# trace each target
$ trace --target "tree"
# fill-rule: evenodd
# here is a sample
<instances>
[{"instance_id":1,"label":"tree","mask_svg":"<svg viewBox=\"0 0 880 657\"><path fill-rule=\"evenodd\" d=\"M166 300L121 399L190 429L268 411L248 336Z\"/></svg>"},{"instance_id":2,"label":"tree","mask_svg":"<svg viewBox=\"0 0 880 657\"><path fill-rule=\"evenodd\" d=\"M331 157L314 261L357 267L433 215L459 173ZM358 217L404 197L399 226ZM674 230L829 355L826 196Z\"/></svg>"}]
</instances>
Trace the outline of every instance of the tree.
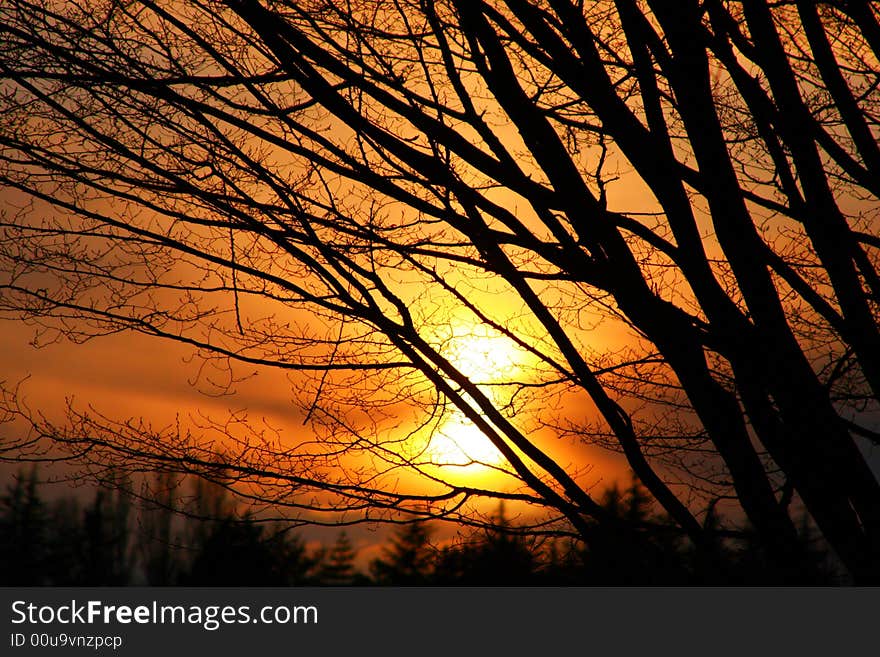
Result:
<instances>
[{"instance_id":1,"label":"tree","mask_svg":"<svg viewBox=\"0 0 880 657\"><path fill-rule=\"evenodd\" d=\"M97 490L93 502L84 510L82 528L82 553L79 559L82 570L82 581L101 586L121 586L129 583L132 576L134 556L130 540L131 536L130 518L131 504L130 496L126 492L127 485L123 482L115 482L114 488Z\"/></svg>"},{"instance_id":2,"label":"tree","mask_svg":"<svg viewBox=\"0 0 880 657\"><path fill-rule=\"evenodd\" d=\"M408 0L393 3L268 0L99 2L86 8L60 0L9 0L0 9L2 183L34 200L10 205L2 218L0 302L5 314L78 340L128 329L187 345L235 379L256 367L288 372L308 430L300 437L280 436L239 416L207 426L161 428L73 408L65 425L29 413L9 391L4 412L31 423L24 450L47 449L39 436L75 456L135 469L156 467L197 474L282 508L297 522L441 518L474 525L492 525L479 511L485 497L533 507L534 533L620 539L651 561L642 526L607 512L592 496L582 442L619 451L662 510L710 569L717 559L718 531L699 520L721 500L749 521L770 564L791 581L812 567L794 519L803 508L857 582L880 579L880 485L863 452L879 441L874 419L880 387L877 252L880 21L875 4L859 0L734 1ZM496 474L485 487L465 466L476 460ZM554 436L576 446L560 456ZM487 451L476 449L476 431L492 444ZM496 345L513 358L499 366Z\"/></svg>"},{"instance_id":3,"label":"tree","mask_svg":"<svg viewBox=\"0 0 880 657\"><path fill-rule=\"evenodd\" d=\"M383 549L381 557L373 560L369 566L374 583L390 585L423 585L428 583L432 575L436 551L430 544L430 528L423 523L412 523L399 528L388 540L388 545Z\"/></svg>"},{"instance_id":4,"label":"tree","mask_svg":"<svg viewBox=\"0 0 880 657\"><path fill-rule=\"evenodd\" d=\"M438 554L435 564L435 581L440 584L455 584L485 586L523 585L541 583L542 552L538 540L520 527L513 526L506 516L505 508L502 503L498 509L492 526L466 537L461 541L445 547Z\"/></svg>"},{"instance_id":5,"label":"tree","mask_svg":"<svg viewBox=\"0 0 880 657\"><path fill-rule=\"evenodd\" d=\"M192 586L265 586L300 585L309 582L312 575L309 571L315 564L306 556L304 547L298 538L288 539L284 533L264 536L264 527L251 519L238 519L228 517L212 522L210 530L197 545L191 546L195 553L189 571L181 577L181 583Z\"/></svg>"},{"instance_id":6,"label":"tree","mask_svg":"<svg viewBox=\"0 0 880 657\"><path fill-rule=\"evenodd\" d=\"M43 583L46 574L47 530L46 523L47 515L44 503L37 491L37 469L33 467L27 476L22 472L16 477L12 485L7 486L6 494L0 500L0 550L2 550L2 570L0 570L0 581L5 585L17 586Z\"/></svg>"},{"instance_id":7,"label":"tree","mask_svg":"<svg viewBox=\"0 0 880 657\"><path fill-rule=\"evenodd\" d=\"M8 486L8 494L0 498L0 552L2 564L0 571L0 584L19 586L68 586L89 585L94 586L123 585L131 583L134 561L130 543L129 518L130 505L124 494L125 482L117 479L117 489L98 489L90 505L82 511L74 497L62 498L48 504L41 495L37 468L33 467L26 477L23 472L16 476L13 484Z\"/></svg>"},{"instance_id":8,"label":"tree","mask_svg":"<svg viewBox=\"0 0 880 657\"><path fill-rule=\"evenodd\" d=\"M176 540L174 528L175 513L179 511L176 493L181 483L167 473L157 473L152 480L144 483L144 490L141 497L144 501L138 519L138 530L137 543L146 581L150 586L166 586L172 584L178 578L181 567L180 560L176 558L173 546Z\"/></svg>"},{"instance_id":9,"label":"tree","mask_svg":"<svg viewBox=\"0 0 880 657\"><path fill-rule=\"evenodd\" d=\"M318 582L325 585L336 586L352 585L361 581L362 577L356 570L355 566L356 550L344 529L338 535L332 546L328 549L321 548L316 556L317 566L315 577Z\"/></svg>"}]
</instances>

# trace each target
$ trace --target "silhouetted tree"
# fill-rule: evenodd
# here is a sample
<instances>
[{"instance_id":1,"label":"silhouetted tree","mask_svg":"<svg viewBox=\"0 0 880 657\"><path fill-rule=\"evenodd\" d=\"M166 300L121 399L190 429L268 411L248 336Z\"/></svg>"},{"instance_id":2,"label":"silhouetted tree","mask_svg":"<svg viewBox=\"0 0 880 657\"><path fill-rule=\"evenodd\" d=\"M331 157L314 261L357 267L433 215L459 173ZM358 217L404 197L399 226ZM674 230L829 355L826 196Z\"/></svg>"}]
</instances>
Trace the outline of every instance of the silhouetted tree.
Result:
<instances>
[{"instance_id":1,"label":"silhouetted tree","mask_svg":"<svg viewBox=\"0 0 880 657\"><path fill-rule=\"evenodd\" d=\"M9 585L31 586L38 585L124 585L130 583L134 564L130 539L130 505L123 491L124 485L112 490L97 489L91 504L82 510L75 497L62 498L48 504L40 494L37 469L33 468L28 476L19 475L8 489L8 495L3 497L0 513L0 582Z\"/></svg>"},{"instance_id":2,"label":"silhouetted tree","mask_svg":"<svg viewBox=\"0 0 880 657\"><path fill-rule=\"evenodd\" d=\"M358 573L355 566L356 551L350 539L345 531L341 531L330 548L320 550L316 556L317 564L316 578L318 582L325 585L336 586L350 585L364 582L363 576Z\"/></svg>"},{"instance_id":3,"label":"silhouetted tree","mask_svg":"<svg viewBox=\"0 0 880 657\"><path fill-rule=\"evenodd\" d=\"M49 506L45 529L47 534L46 557L39 577L29 582L29 585L47 584L53 586L69 586L96 585L105 581L104 572L91 570L93 574L97 574L99 580L94 582L88 579L86 573L86 559L84 521L84 512L78 498L73 495L55 500ZM130 580L118 584L134 583Z\"/></svg>"},{"instance_id":4,"label":"silhouetted tree","mask_svg":"<svg viewBox=\"0 0 880 657\"><path fill-rule=\"evenodd\" d=\"M181 565L180 583L199 586L273 586L298 585L314 583L318 557L309 555L301 539L282 527L250 517L237 517L225 488L203 480L195 480L192 498L181 504L181 510L188 514L181 532L181 541L189 555L189 566Z\"/></svg>"},{"instance_id":5,"label":"silhouetted tree","mask_svg":"<svg viewBox=\"0 0 880 657\"><path fill-rule=\"evenodd\" d=\"M131 502L125 491L126 485L122 483L121 488L101 489L97 490L92 503L84 509L82 531L82 571L83 582L95 586L118 586L128 584L132 575L133 565L133 547L131 543Z\"/></svg>"},{"instance_id":6,"label":"silhouetted tree","mask_svg":"<svg viewBox=\"0 0 880 657\"><path fill-rule=\"evenodd\" d=\"M301 536L289 533L282 528L276 526L273 534L266 539L270 549L273 553L276 566L276 585L284 585L291 586L320 584L317 573L320 561L319 556L308 550Z\"/></svg>"},{"instance_id":7,"label":"silhouetted tree","mask_svg":"<svg viewBox=\"0 0 880 657\"><path fill-rule=\"evenodd\" d=\"M6 494L0 497L0 582L6 585L16 586L42 584L46 582L47 550L47 514L45 506L37 491L37 470L34 466L28 475L21 471L12 484L7 486Z\"/></svg>"},{"instance_id":8,"label":"silhouetted tree","mask_svg":"<svg viewBox=\"0 0 880 657\"><path fill-rule=\"evenodd\" d=\"M654 503L644 486L634 475L624 489L617 481L608 487L600 498L602 506L609 514L638 528L649 548L646 554L634 553L632 544L616 535L600 533L590 545L585 547L574 545L568 560L568 567L575 578L585 584L618 585L674 584L695 583L695 568L709 582L726 568L722 562L702 563L698 560L706 555L699 550L696 564L687 554L679 533L674 531L672 522L663 512L658 513ZM715 550L716 560L721 551Z\"/></svg>"},{"instance_id":9,"label":"silhouetted tree","mask_svg":"<svg viewBox=\"0 0 880 657\"><path fill-rule=\"evenodd\" d=\"M0 309L77 340L128 329L188 345L235 380L239 367L285 370L311 433L283 438L239 415L211 426L153 428L72 408L65 427L29 412L12 393L4 397L3 416L32 423L21 448L45 454L41 437L74 456L134 469L162 466L211 478L223 469L251 495L324 523L345 511L371 520L442 518L476 525L485 497L530 506L533 532L629 546L628 556L652 568L657 547L631 519L608 512L591 494L584 443L620 451L656 503L707 565L720 561L718 538L699 519L715 498L735 499L772 567L785 577L816 567L803 545L793 508L802 507L857 582L880 582L880 485L861 448L880 441L874 420L880 388L880 350L877 212L880 205L879 7L869 2L474 0L410 0L396 3L269 0L98 2L8 0L0 9L0 183L34 202L11 204L0 220ZM449 428L475 425L498 455L478 458L497 474L497 486L462 485L459 464L436 447ZM469 341L497 340L522 356L523 367L485 368L467 358ZM548 429L569 440L573 456L558 456Z\"/></svg>"},{"instance_id":10,"label":"silhouetted tree","mask_svg":"<svg viewBox=\"0 0 880 657\"><path fill-rule=\"evenodd\" d=\"M179 484L178 480L168 473L157 473L153 479L154 489L146 491L144 496L148 501L140 508L138 541L140 557L143 563L144 575L148 584L153 586L172 585L178 577L181 564L173 545L181 539L176 537L174 529L177 506L175 492Z\"/></svg>"},{"instance_id":11,"label":"silhouetted tree","mask_svg":"<svg viewBox=\"0 0 880 657\"><path fill-rule=\"evenodd\" d=\"M206 537L203 544L196 547L196 552L189 574L182 580L185 584L195 586L215 585L236 586L267 586L280 585L278 567L274 553L263 539L261 527L249 522L237 522L231 518L217 523Z\"/></svg>"},{"instance_id":12,"label":"silhouetted tree","mask_svg":"<svg viewBox=\"0 0 880 657\"><path fill-rule=\"evenodd\" d=\"M513 527L505 514L505 507L501 505L490 528L473 534L460 542L444 548L439 554L436 567L436 582L443 584L454 584L488 586L525 585L541 583L542 554L535 539L524 534L521 528Z\"/></svg>"},{"instance_id":13,"label":"silhouetted tree","mask_svg":"<svg viewBox=\"0 0 880 657\"><path fill-rule=\"evenodd\" d=\"M370 565L370 570L374 583L392 585L421 585L429 583L433 574L436 551L430 544L430 529L426 523L414 523L401 526L387 541L387 545L383 548L382 556L372 561Z\"/></svg>"}]
</instances>

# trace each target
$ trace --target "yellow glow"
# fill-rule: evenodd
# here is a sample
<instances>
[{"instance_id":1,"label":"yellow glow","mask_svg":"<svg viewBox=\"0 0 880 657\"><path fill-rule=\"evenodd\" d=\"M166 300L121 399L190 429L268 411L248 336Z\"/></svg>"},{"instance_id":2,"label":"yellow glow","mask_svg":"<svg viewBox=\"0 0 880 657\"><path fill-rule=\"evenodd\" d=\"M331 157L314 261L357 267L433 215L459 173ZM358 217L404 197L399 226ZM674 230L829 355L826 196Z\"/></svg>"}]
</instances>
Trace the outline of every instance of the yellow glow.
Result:
<instances>
[{"instance_id":1,"label":"yellow glow","mask_svg":"<svg viewBox=\"0 0 880 657\"><path fill-rule=\"evenodd\" d=\"M461 322L453 322L439 341L441 354L488 396L497 407L508 403L512 388L501 384L521 377L530 355L507 337L487 326L479 324L468 326ZM428 452L433 463L461 466L500 465L505 459L488 437L460 412L456 411L446 418L436 430L429 443Z\"/></svg>"},{"instance_id":2,"label":"yellow glow","mask_svg":"<svg viewBox=\"0 0 880 657\"><path fill-rule=\"evenodd\" d=\"M524 364L526 353L508 338L482 325L466 329L459 326L453 328L452 334L441 348L441 352L460 371L476 384L499 382L508 378Z\"/></svg>"},{"instance_id":3,"label":"yellow glow","mask_svg":"<svg viewBox=\"0 0 880 657\"><path fill-rule=\"evenodd\" d=\"M431 438L429 449L432 461L439 465L448 465L465 466L473 464L492 465L498 465L504 460L501 454L490 441L478 428L465 418L456 417L444 422Z\"/></svg>"}]
</instances>

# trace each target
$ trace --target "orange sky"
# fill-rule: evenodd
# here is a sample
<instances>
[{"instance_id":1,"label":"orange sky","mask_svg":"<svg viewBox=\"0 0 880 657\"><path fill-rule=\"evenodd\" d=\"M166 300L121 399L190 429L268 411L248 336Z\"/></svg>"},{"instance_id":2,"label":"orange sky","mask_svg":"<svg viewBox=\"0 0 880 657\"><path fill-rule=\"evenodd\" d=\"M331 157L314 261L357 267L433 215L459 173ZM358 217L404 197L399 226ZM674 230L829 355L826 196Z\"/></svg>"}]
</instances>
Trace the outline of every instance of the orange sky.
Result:
<instances>
[{"instance_id":1,"label":"orange sky","mask_svg":"<svg viewBox=\"0 0 880 657\"><path fill-rule=\"evenodd\" d=\"M37 410L55 420L61 420L66 399L71 397L79 408L94 407L97 411L115 419L143 417L159 425L172 422L176 414L202 413L219 418L231 411L245 409L255 421L265 420L288 436L301 438L308 429L302 425L302 417L291 402L290 384L281 372L264 370L248 381L236 386L237 395L218 397L205 394L212 387L198 381L199 362L190 358L190 349L166 341L129 333L95 339L84 344L76 344L64 339L37 349L30 345L35 328L20 322L0 321L0 344L4 357L1 378L9 385L21 381L22 400L33 410ZM593 468L587 480L599 490L626 473L625 465L616 457L593 448L571 448L551 438L548 442L551 452L565 465L589 455ZM376 553L384 537L384 530L368 526L348 529L365 562ZM331 541L337 530L330 528L305 530L308 540ZM454 479L486 480L486 471L459 470L452 475ZM445 541L457 531L454 526L437 527L436 539ZM45 476L67 472L63 469L42 467L41 474ZM21 468L11 463L1 468L7 477ZM49 497L66 494L67 488L56 488L48 492ZM491 501L486 506L490 509L497 505ZM0 427L8 432L12 427Z\"/></svg>"}]
</instances>

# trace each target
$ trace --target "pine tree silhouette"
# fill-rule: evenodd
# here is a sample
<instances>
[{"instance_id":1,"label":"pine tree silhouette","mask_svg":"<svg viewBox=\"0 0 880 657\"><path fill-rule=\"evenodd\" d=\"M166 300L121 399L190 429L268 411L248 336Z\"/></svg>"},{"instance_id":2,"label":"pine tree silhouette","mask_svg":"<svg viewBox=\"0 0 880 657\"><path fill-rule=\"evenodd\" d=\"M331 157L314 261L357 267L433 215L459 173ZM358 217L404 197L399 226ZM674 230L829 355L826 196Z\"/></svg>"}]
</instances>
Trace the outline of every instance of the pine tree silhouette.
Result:
<instances>
[{"instance_id":1,"label":"pine tree silhouette","mask_svg":"<svg viewBox=\"0 0 880 657\"><path fill-rule=\"evenodd\" d=\"M382 549L382 557L374 560L369 567L376 584L401 585L420 585L429 582L433 575L436 552L430 544L430 529L426 523L418 522L405 525L397 529L388 541L388 545Z\"/></svg>"},{"instance_id":2,"label":"pine tree silhouette","mask_svg":"<svg viewBox=\"0 0 880 657\"><path fill-rule=\"evenodd\" d=\"M356 552L346 532L342 530L338 535L334 543L329 550L324 550L318 555L319 563L317 577L319 583L334 586L351 585L355 583L359 583L361 579L355 569L354 563Z\"/></svg>"}]
</instances>

